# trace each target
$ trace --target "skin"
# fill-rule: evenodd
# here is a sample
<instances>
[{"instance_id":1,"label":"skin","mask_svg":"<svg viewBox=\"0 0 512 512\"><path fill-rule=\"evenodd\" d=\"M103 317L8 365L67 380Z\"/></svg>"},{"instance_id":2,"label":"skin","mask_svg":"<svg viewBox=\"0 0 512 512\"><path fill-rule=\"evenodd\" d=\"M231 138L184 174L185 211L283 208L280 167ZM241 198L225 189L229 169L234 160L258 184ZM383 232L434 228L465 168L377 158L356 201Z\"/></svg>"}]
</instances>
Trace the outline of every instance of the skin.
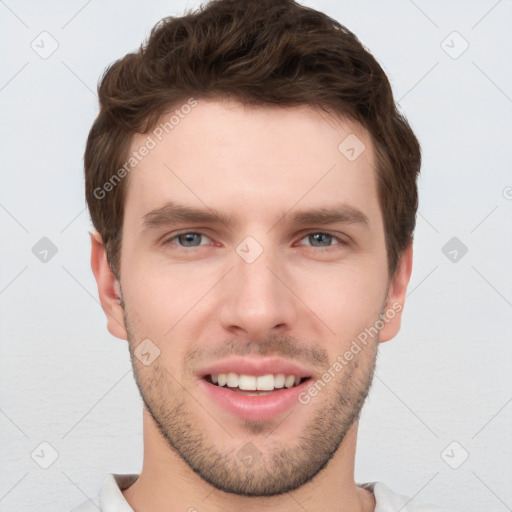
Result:
<instances>
[{"instance_id":1,"label":"skin","mask_svg":"<svg viewBox=\"0 0 512 512\"><path fill-rule=\"evenodd\" d=\"M202 100L140 163L128 178L119 282L109 268L100 234L92 233L91 264L110 333L129 342L135 377L144 401L144 463L139 479L122 493L135 511L235 510L312 511L374 511L374 494L355 485L354 466L358 416L371 383L378 344L392 339L400 330L401 308L326 387L306 405L298 403L284 414L265 422L241 420L207 398L194 371L228 353L253 356L275 355L308 367L317 380L348 349L355 338L395 304L403 305L412 267L412 246L403 251L395 275L388 276L383 218L378 202L372 138L361 126L306 106L289 108L244 106L232 100ZM143 216L171 201L233 215L233 224L184 222L144 230ZM369 222L290 225L282 213L342 204L359 209ZM354 133L367 147L355 161L350 161L337 149L342 139ZM147 367L134 356L134 349L147 337L161 352ZM235 249L250 235L264 250L251 264L241 258ZM258 449L259 461L249 469L236 456L249 442ZM201 233L205 236L191 236L194 245L175 237L176 232ZM148 135L135 135L131 147L140 148ZM310 236L318 232L341 237L324 240Z\"/></svg>"}]
</instances>

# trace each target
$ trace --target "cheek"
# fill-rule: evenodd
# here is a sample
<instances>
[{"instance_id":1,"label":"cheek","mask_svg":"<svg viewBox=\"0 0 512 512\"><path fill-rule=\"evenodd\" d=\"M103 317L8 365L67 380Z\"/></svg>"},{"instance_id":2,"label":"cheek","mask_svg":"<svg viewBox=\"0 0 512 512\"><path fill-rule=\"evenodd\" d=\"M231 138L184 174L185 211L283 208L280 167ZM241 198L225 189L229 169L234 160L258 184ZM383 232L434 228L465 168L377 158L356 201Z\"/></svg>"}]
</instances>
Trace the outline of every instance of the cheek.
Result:
<instances>
[{"instance_id":1,"label":"cheek","mask_svg":"<svg viewBox=\"0 0 512 512\"><path fill-rule=\"evenodd\" d=\"M190 325L190 319L194 317L199 325L206 316L211 319L215 317L215 297L223 297L228 286L232 292L240 283L233 285L233 274L225 280L221 278L229 268L229 262L203 260L194 262L182 263L168 262L161 254L149 256L130 246L128 239L124 248L124 258L122 262L122 272L129 276L123 283L123 290L133 329L140 335L151 338L168 340L181 333L180 337L196 329ZM380 312L385 293L386 264L378 254L368 251L347 259L342 263L336 264L305 259L297 261L283 262L280 273L292 290L297 290L298 298L284 294L283 298L293 301L296 309L305 320L301 328L311 328L311 319L316 325L320 335L348 342L367 327L374 324ZM293 327L301 329L300 324Z\"/></svg>"},{"instance_id":2,"label":"cheek","mask_svg":"<svg viewBox=\"0 0 512 512\"><path fill-rule=\"evenodd\" d=\"M172 386L174 382L170 375L182 383L184 377L180 363L184 358L187 345L187 314L192 313L191 309L197 300L190 296L186 286L186 279L174 275L162 276L159 272L143 271L140 267L136 272L131 269L129 284L123 290L126 307L126 313L129 324L131 338L130 343L134 350L142 340L148 339L158 347L158 357L156 361L161 372L157 373L157 366L153 364L146 367L139 365L139 372L145 379L154 379L161 383L165 382ZM149 388L155 392L152 384Z\"/></svg>"},{"instance_id":3,"label":"cheek","mask_svg":"<svg viewBox=\"0 0 512 512\"><path fill-rule=\"evenodd\" d=\"M386 284L380 272L373 270L367 266L355 269L341 267L333 268L314 279L303 279L299 289L303 290L304 303L318 316L334 338L343 342L349 342L366 328L375 323L378 318L385 296L385 288Z\"/></svg>"},{"instance_id":4,"label":"cheek","mask_svg":"<svg viewBox=\"0 0 512 512\"><path fill-rule=\"evenodd\" d=\"M135 254L133 258L126 258L123 270L128 277L123 285L123 293L130 317L140 334L147 333L148 338L154 335L155 339L168 338L186 324L186 316L195 310L201 300L215 284L218 278L216 273L204 266L198 265L191 266L187 265L155 264L148 258L139 257Z\"/></svg>"}]
</instances>

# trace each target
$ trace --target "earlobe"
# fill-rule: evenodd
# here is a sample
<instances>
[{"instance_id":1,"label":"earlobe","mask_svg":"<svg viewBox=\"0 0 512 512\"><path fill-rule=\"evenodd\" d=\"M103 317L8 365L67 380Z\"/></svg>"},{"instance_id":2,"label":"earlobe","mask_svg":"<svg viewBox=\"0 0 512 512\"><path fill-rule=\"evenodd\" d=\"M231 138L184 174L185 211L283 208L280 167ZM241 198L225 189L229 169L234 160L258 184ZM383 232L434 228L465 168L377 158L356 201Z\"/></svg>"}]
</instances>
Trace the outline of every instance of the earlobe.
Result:
<instances>
[{"instance_id":1,"label":"earlobe","mask_svg":"<svg viewBox=\"0 0 512 512\"><path fill-rule=\"evenodd\" d=\"M406 294L408 285L412 271L413 253L412 243L401 253L395 273L390 282L386 304L383 313L382 311L384 326L379 333L379 342L389 341L397 335L400 329L402 312L404 307Z\"/></svg>"},{"instance_id":2,"label":"earlobe","mask_svg":"<svg viewBox=\"0 0 512 512\"><path fill-rule=\"evenodd\" d=\"M113 273L108 262L104 246L101 235L96 231L91 233L91 267L96 280L101 306L107 318L107 328L112 335L118 338L126 340L127 334L121 302L121 290L120 285Z\"/></svg>"}]
</instances>

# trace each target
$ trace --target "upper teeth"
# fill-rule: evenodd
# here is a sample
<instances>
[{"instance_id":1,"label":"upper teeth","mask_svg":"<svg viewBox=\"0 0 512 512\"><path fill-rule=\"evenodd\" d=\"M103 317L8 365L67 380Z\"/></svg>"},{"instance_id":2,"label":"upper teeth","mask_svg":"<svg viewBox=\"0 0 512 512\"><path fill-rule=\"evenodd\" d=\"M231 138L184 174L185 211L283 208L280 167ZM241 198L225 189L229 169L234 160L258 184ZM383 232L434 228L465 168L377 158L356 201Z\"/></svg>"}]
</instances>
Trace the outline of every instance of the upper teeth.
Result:
<instances>
[{"instance_id":1,"label":"upper teeth","mask_svg":"<svg viewBox=\"0 0 512 512\"><path fill-rule=\"evenodd\" d=\"M230 373L221 373L219 374L212 374L211 377L212 382L217 384L221 387L226 385L233 388L237 387L242 390L268 390L279 389L284 387L289 388L300 383L300 378L293 375L277 374L269 374L260 376L256 376L244 374Z\"/></svg>"}]
</instances>

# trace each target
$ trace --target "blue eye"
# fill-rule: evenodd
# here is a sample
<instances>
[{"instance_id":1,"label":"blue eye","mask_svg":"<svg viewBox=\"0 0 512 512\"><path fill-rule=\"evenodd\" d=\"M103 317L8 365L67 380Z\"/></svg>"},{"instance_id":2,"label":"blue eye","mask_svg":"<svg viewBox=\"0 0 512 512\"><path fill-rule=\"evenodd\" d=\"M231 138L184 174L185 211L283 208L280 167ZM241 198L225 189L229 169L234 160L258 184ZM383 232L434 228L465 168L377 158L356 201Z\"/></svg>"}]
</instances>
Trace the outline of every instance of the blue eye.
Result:
<instances>
[{"instance_id":1,"label":"blue eye","mask_svg":"<svg viewBox=\"0 0 512 512\"><path fill-rule=\"evenodd\" d=\"M165 243L168 244L172 243L174 240L178 240L178 245L182 247L197 247L201 245L200 240L201 242L201 237L207 236L201 233L191 232L183 232L185 233L180 233L167 240Z\"/></svg>"},{"instance_id":2,"label":"blue eye","mask_svg":"<svg viewBox=\"0 0 512 512\"><path fill-rule=\"evenodd\" d=\"M311 243L311 247L331 247L335 245L343 244L344 242L339 238L335 236L328 233L320 232L313 232L306 235L302 240L307 238ZM332 244L333 241L336 241L336 244ZM318 243L321 245L314 245Z\"/></svg>"},{"instance_id":3,"label":"blue eye","mask_svg":"<svg viewBox=\"0 0 512 512\"><path fill-rule=\"evenodd\" d=\"M180 232L163 242L166 245L177 245L181 248L190 248L204 246L209 242L201 243L205 239L211 241L208 236L200 232ZM328 249L338 246L346 245L346 242L341 238L329 233L323 232L312 232L305 235L300 241L307 239L309 243L299 245L308 245L315 248Z\"/></svg>"}]
</instances>

